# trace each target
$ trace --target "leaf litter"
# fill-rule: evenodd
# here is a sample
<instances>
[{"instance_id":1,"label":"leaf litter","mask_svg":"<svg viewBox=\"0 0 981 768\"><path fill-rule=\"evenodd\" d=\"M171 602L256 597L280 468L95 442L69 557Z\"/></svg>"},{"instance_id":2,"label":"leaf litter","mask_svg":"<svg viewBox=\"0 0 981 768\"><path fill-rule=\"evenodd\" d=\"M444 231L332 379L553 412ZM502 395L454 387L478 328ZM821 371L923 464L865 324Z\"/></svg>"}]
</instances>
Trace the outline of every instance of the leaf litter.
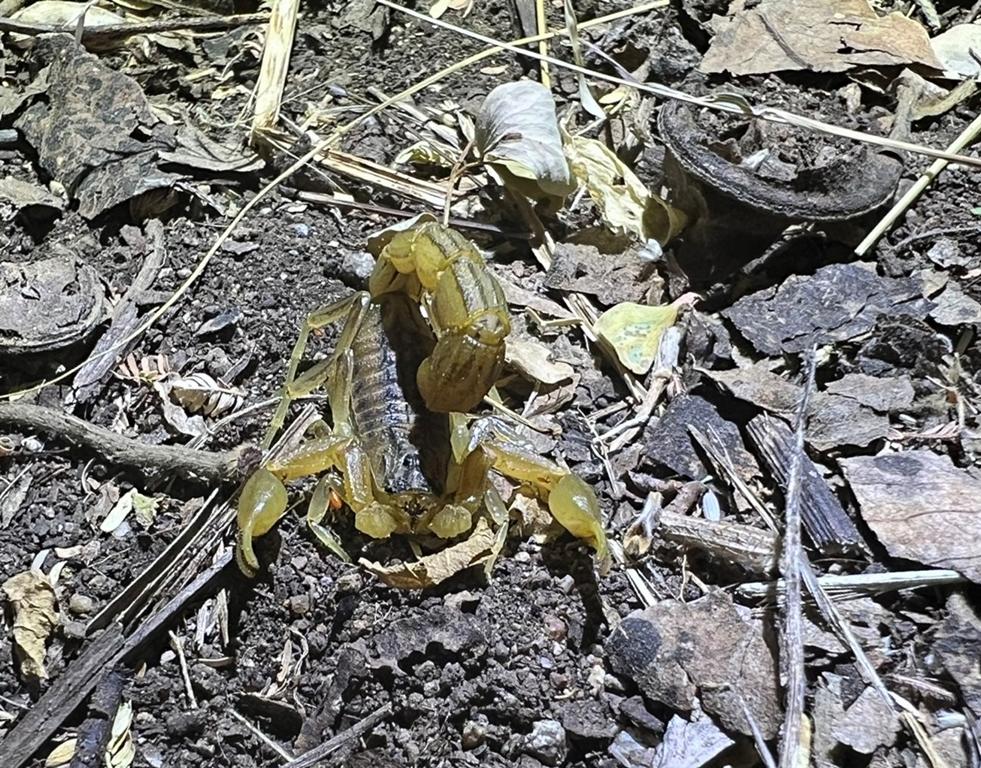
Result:
<instances>
[{"instance_id":1,"label":"leaf litter","mask_svg":"<svg viewBox=\"0 0 981 768\"><path fill-rule=\"evenodd\" d=\"M61 408L145 444L233 446L257 441L303 314L356 284L393 230L366 245L365 234L404 216L400 230L417 223L422 199L477 243L500 279L514 319L504 376L486 406L527 432L535 451L566 464L600 492L607 536L630 555L604 576L556 526L542 501L501 482L509 509L448 548L421 541L364 542L326 491L318 527L283 523L278 540L257 548L269 580L251 593L234 578L175 608L173 650L141 647L135 710L114 706L108 764L208 764L219 752L243 763L285 760L369 722L342 750L350 765L418 764L423 744L435 760L514 765L741 766L788 746L772 739L783 717L779 665L786 648L770 642L767 602L782 593L772 575L782 544L764 522L781 516L793 460L803 464L804 549L821 579L849 579L851 602L836 602L846 630L806 607L807 708L813 764L857 766L970 764L968 711L977 717L977 611L971 537L977 468L978 259L971 170L950 167L876 249L850 252L897 191L899 159L853 152L843 141L687 111L704 153L679 142L679 116L640 90L552 72L551 88L500 51L461 85L448 79L384 108L408 66L454 64L454 44L385 4L351 3L340 12L304 9L296 34L205 17L215 28L186 46L151 29L176 11L125 10L122 20L150 25L127 42L90 36L104 8L91 8L81 48L69 36L21 35L3 61L13 86L0 93L0 185L9 308L2 346L34 357L1 370L7 393L72 367L106 325L100 355L187 280L189 298L90 371L84 400L65 396ZM553 25L573 24L575 60L739 105L752 100L868 131L944 147L974 109L969 10L898 12L849 0L813 0L789 11L778 4L680 4L670 11L627 9L613 21L542 5ZM28 625L12 614L14 644L30 625L34 651L59 684L108 620L92 610L119 608L131 623L221 557L220 532L184 547L204 518L198 489L172 477L127 478L126 455L106 460L36 426L5 426L0 499L9 574L54 548L60 565L34 601L55 608L67 588L65 615ZM250 89L261 59L291 51L277 132L295 155L336 127L346 135L341 163L327 152L273 195L254 196L283 158L246 149ZM801 354L816 344L820 366L799 460L792 440ZM480 1L433 5L432 15L516 36ZM133 225L145 219L164 258L151 285L126 292L148 251L134 243ZM219 267L195 274L199 250L245 205L250 210L233 238L214 242ZM8 678L0 728L13 730L31 700ZM33 265L68 254L70 267L43 281ZM881 699L884 684L905 712L918 712L916 728ZM330 354L334 334L314 332L315 359ZM698 311L678 312L688 292L699 291ZM158 580L160 564L179 562L179 572ZM519 14L538 32L533 3ZM659 545L633 548L628 532ZM67 740L52 755L70 760ZM58 406L56 388L39 401ZM50 14L45 0L26 9Z\"/></svg>"}]
</instances>

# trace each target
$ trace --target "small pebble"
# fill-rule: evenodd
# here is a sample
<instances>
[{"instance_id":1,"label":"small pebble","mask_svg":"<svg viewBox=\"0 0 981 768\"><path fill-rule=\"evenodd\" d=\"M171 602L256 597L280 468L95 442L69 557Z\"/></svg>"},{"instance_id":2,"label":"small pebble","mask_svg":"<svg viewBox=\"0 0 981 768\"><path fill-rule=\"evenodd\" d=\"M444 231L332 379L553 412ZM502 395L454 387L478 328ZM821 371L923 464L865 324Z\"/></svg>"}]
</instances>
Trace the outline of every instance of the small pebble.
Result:
<instances>
[{"instance_id":1,"label":"small pebble","mask_svg":"<svg viewBox=\"0 0 981 768\"><path fill-rule=\"evenodd\" d=\"M363 579L360 573L355 571L340 576L337 581L337 591L341 594L346 594L357 593L361 591L363 587Z\"/></svg>"},{"instance_id":2,"label":"small pebble","mask_svg":"<svg viewBox=\"0 0 981 768\"><path fill-rule=\"evenodd\" d=\"M472 720L468 720L463 727L461 738L461 745L464 750L471 750L481 745L485 740L487 733L486 724Z\"/></svg>"},{"instance_id":3,"label":"small pebble","mask_svg":"<svg viewBox=\"0 0 981 768\"><path fill-rule=\"evenodd\" d=\"M82 616L92 613L94 606L94 602L91 597L76 593L71 596L69 602L69 610L73 615Z\"/></svg>"},{"instance_id":4,"label":"small pebble","mask_svg":"<svg viewBox=\"0 0 981 768\"><path fill-rule=\"evenodd\" d=\"M68 621L63 626L63 633L66 638L76 640L80 640L86 638L86 623L79 621Z\"/></svg>"},{"instance_id":5,"label":"small pebble","mask_svg":"<svg viewBox=\"0 0 981 768\"><path fill-rule=\"evenodd\" d=\"M291 613L295 616L304 616L310 609L310 596L307 594L302 594L298 595L294 595L289 598L289 608Z\"/></svg>"},{"instance_id":6,"label":"small pebble","mask_svg":"<svg viewBox=\"0 0 981 768\"><path fill-rule=\"evenodd\" d=\"M526 737L523 746L526 753L538 759L543 763L550 766L560 765L564 761L567 750L565 729L557 720L540 720L533 724L532 732Z\"/></svg>"},{"instance_id":7,"label":"small pebble","mask_svg":"<svg viewBox=\"0 0 981 768\"><path fill-rule=\"evenodd\" d=\"M571 593L575 586L575 580L572 576L567 574L558 581L558 587L567 594Z\"/></svg>"},{"instance_id":8,"label":"small pebble","mask_svg":"<svg viewBox=\"0 0 981 768\"><path fill-rule=\"evenodd\" d=\"M375 260L369 253L362 251L345 253L340 268L340 272L343 279L350 282L362 282L370 276L374 268Z\"/></svg>"},{"instance_id":9,"label":"small pebble","mask_svg":"<svg viewBox=\"0 0 981 768\"><path fill-rule=\"evenodd\" d=\"M305 223L296 223L291 225L294 231L298 237L302 238L306 238L310 235L310 230L309 226Z\"/></svg>"}]
</instances>

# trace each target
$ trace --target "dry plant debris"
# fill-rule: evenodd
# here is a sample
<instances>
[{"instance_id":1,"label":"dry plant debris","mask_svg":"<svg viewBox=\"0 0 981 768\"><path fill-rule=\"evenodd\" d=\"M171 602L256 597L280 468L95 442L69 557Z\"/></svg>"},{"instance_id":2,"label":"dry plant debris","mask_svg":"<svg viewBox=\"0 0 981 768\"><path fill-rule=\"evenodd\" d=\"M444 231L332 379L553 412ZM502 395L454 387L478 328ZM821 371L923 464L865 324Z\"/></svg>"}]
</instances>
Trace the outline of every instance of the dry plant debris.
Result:
<instances>
[{"instance_id":1,"label":"dry plant debris","mask_svg":"<svg viewBox=\"0 0 981 768\"><path fill-rule=\"evenodd\" d=\"M6 622L0 637L0 765L268 767L468 765L585 768L977 766L981 762L978 567L981 430L981 201L977 194L978 4L844 0L601 4L517 0L514 17L498 3L442 0L412 11L390 0L249 6L0 0L0 579ZM439 446L474 457L453 471L476 473L486 458L474 435L503 437L527 460L518 476L491 475L486 518L446 541L413 527L380 540L361 534L344 507L360 456L276 496L285 519L253 548L262 576L248 583L232 567L237 486L258 468L344 438L344 403L332 397L345 371L344 325L313 323L295 402L267 453L262 436L276 412L298 325L307 314L365 287L385 246L434 221L458 232L477 249L463 263L498 282L510 331L493 379ZM553 474L583 479L570 496L598 495L600 512L583 517L550 514L546 490ZM449 296L473 309L488 297L426 286L415 323L435 328ZM394 258L392 280L431 270L469 286L462 272ZM405 325L390 329L408 387L415 379ZM804 356L815 346L816 369L799 434Z\"/></svg>"},{"instance_id":2,"label":"dry plant debris","mask_svg":"<svg viewBox=\"0 0 981 768\"><path fill-rule=\"evenodd\" d=\"M746 75L788 70L805 70L821 72L840 72L859 67L915 64L940 68L924 27L897 11L881 17L866 0L804 0L788 5L777 0L765 0L757 5L738 0L729 7L726 15L717 17L711 22L715 37L699 68L706 73L728 72L733 75Z\"/></svg>"}]
</instances>

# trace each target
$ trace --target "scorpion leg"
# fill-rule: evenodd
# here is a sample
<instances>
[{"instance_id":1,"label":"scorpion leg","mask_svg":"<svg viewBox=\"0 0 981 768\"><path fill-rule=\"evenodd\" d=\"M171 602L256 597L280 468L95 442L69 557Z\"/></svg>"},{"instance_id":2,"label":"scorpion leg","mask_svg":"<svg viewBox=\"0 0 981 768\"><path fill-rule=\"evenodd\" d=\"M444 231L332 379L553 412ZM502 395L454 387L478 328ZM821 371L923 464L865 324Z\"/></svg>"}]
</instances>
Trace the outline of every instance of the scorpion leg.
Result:
<instances>
[{"instance_id":1,"label":"scorpion leg","mask_svg":"<svg viewBox=\"0 0 981 768\"><path fill-rule=\"evenodd\" d=\"M494 470L505 476L526 484L544 497L554 519L575 536L588 542L596 551L597 559L603 570L609 565L609 551L598 501L594 491L586 482L569 470L518 446L506 445L492 440L481 444L492 459Z\"/></svg>"},{"instance_id":2,"label":"scorpion leg","mask_svg":"<svg viewBox=\"0 0 981 768\"><path fill-rule=\"evenodd\" d=\"M362 322L370 296L363 291L316 309L307 316L303 323L289 360L286 378L279 404L262 443L263 449L268 449L276 435L283 426L289 406L294 398L313 391L325 381L339 354L349 349ZM333 355L299 376L297 370L302 359L311 332L338 322L344 318L345 322Z\"/></svg>"},{"instance_id":3,"label":"scorpion leg","mask_svg":"<svg viewBox=\"0 0 981 768\"><path fill-rule=\"evenodd\" d=\"M505 340L510 330L510 322L503 290L474 245L459 233L435 223L427 223L408 231L397 233L383 250L369 281L369 291L373 297L392 292L404 292L425 306L437 341L432 353L419 365L417 383L427 407L435 412L468 411L478 405L499 377L503 366Z\"/></svg>"}]
</instances>

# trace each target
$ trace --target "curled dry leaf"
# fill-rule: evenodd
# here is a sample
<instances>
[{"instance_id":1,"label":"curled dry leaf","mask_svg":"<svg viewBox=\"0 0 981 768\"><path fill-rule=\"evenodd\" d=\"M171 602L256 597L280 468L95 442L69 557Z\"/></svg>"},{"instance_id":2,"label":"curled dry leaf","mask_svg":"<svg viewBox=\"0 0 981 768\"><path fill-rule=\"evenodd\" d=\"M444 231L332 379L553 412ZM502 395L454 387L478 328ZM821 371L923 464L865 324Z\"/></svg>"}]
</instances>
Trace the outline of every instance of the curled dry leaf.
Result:
<instances>
[{"instance_id":1,"label":"curled dry leaf","mask_svg":"<svg viewBox=\"0 0 981 768\"><path fill-rule=\"evenodd\" d=\"M563 197L575 189L563 149L556 116L554 100L548 88L532 81L521 81L502 84L494 88L486 98L477 115L475 130L476 147L483 162L496 172L505 184L530 197L554 196Z\"/></svg>"},{"instance_id":2,"label":"curled dry leaf","mask_svg":"<svg viewBox=\"0 0 981 768\"><path fill-rule=\"evenodd\" d=\"M598 208L603 221L614 233L631 235L643 242L654 239L663 245L684 227L686 220L683 213L669 205L649 190L626 164L602 142L594 139L566 134L565 151L575 179L584 187Z\"/></svg>"},{"instance_id":3,"label":"curled dry leaf","mask_svg":"<svg viewBox=\"0 0 981 768\"><path fill-rule=\"evenodd\" d=\"M45 760L44 764L45 768L57 768L70 763L76 750L77 742L77 738L71 738L57 745L49 754Z\"/></svg>"},{"instance_id":4,"label":"curled dry leaf","mask_svg":"<svg viewBox=\"0 0 981 768\"><path fill-rule=\"evenodd\" d=\"M423 589L437 585L454 575L472 566L480 564L493 554L497 537L486 520L481 518L477 522L471 535L465 540L433 554L425 556L414 562L386 566L363 558L359 562L389 586L402 589Z\"/></svg>"},{"instance_id":5,"label":"curled dry leaf","mask_svg":"<svg viewBox=\"0 0 981 768\"><path fill-rule=\"evenodd\" d=\"M223 384L206 373L200 372L171 379L168 383L171 397L190 412L195 413L200 412L208 416L219 417L240 408L245 400L241 391Z\"/></svg>"},{"instance_id":6,"label":"curled dry leaf","mask_svg":"<svg viewBox=\"0 0 981 768\"><path fill-rule=\"evenodd\" d=\"M47 679L47 674L44 664L46 643L57 623L58 617L54 590L48 580L38 572L30 570L11 576L2 586L2 591L13 612L13 638L22 673L26 677L34 679Z\"/></svg>"},{"instance_id":7,"label":"curled dry leaf","mask_svg":"<svg viewBox=\"0 0 981 768\"><path fill-rule=\"evenodd\" d=\"M692 295L684 295L670 305L653 306L624 302L613 307L602 314L593 328L602 342L610 347L622 364L629 370L638 375L644 375L650 368L657 357L663 335L675 322L681 309L694 301Z\"/></svg>"},{"instance_id":8,"label":"curled dry leaf","mask_svg":"<svg viewBox=\"0 0 981 768\"><path fill-rule=\"evenodd\" d=\"M106 747L105 756L105 763L108 768L129 768L135 757L136 751L131 729L133 714L132 702L121 702L116 712L112 727L110 740Z\"/></svg>"}]
</instances>

